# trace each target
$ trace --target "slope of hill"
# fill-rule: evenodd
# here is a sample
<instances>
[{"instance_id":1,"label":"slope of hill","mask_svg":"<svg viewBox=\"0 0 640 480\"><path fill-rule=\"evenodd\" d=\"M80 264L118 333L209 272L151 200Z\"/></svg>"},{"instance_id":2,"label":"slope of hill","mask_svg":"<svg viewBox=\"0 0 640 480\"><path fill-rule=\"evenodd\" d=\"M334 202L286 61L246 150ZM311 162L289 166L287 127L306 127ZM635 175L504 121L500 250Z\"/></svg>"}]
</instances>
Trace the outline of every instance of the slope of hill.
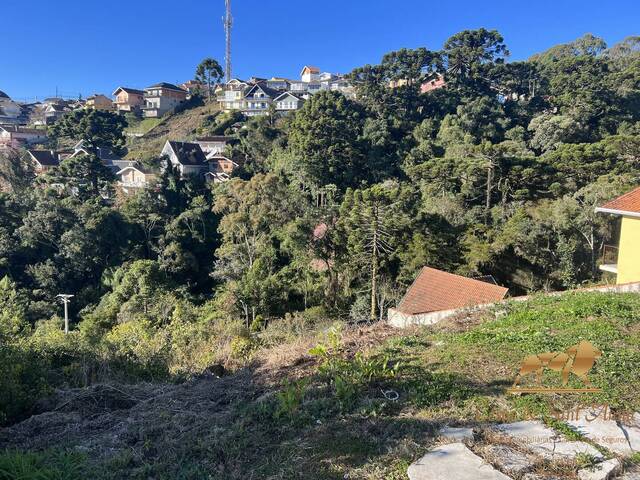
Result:
<instances>
[{"instance_id":1,"label":"slope of hill","mask_svg":"<svg viewBox=\"0 0 640 480\"><path fill-rule=\"evenodd\" d=\"M168 115L160 120L158 123L140 137L132 136L129 137L128 147L129 151L127 158L132 159L146 159L159 156L161 150L166 140L190 140L195 138L197 129L202 126L203 122L206 118L219 112L219 106L215 103L213 103L186 109L180 112Z\"/></svg>"},{"instance_id":2,"label":"slope of hill","mask_svg":"<svg viewBox=\"0 0 640 480\"><path fill-rule=\"evenodd\" d=\"M40 478L232 479L251 478L288 479L405 479L408 465L437 443L436 433L443 424L476 427L471 447L475 452L494 442L486 427L536 416L563 433L577 436L549 416L556 409L569 407L576 403L607 404L617 412L640 410L637 386L640 381L640 296L631 294L578 293L552 297L541 296L524 303L513 303L449 320L435 326L398 331L383 325L342 330L334 328L257 352L232 374L219 378L204 376L179 384L112 384L59 392L39 405L39 414L0 432L0 448L10 449L0 457L0 472L10 472L1 478L20 478L20 470L45 472ZM563 350L583 339L590 341L604 352L589 377L602 393L567 396L531 395L515 396L506 394L524 354ZM560 461L541 461L530 466L535 478L576 478L576 471L594 459L579 457ZM581 386L575 377L569 385ZM547 381L555 382L552 371Z\"/></svg>"}]
</instances>

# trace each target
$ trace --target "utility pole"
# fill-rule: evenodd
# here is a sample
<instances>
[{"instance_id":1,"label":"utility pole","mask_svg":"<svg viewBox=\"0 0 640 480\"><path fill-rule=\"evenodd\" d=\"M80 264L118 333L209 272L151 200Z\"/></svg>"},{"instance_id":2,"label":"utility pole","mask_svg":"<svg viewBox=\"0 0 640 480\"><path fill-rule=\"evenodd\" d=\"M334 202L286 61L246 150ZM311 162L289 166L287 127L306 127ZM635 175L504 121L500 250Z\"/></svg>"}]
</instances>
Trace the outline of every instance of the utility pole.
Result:
<instances>
[{"instance_id":1,"label":"utility pole","mask_svg":"<svg viewBox=\"0 0 640 480\"><path fill-rule=\"evenodd\" d=\"M58 294L57 297L61 299L63 301L64 305L64 321L65 321L64 325L64 330L65 334L69 334L69 327L68 308L68 304L70 300L74 295L66 294Z\"/></svg>"},{"instance_id":2,"label":"utility pole","mask_svg":"<svg viewBox=\"0 0 640 480\"><path fill-rule=\"evenodd\" d=\"M231 0L225 0L226 12L223 22L225 30L226 41L225 60L225 77L226 83L230 81L232 77L231 48L231 32L233 20L231 13Z\"/></svg>"}]
</instances>

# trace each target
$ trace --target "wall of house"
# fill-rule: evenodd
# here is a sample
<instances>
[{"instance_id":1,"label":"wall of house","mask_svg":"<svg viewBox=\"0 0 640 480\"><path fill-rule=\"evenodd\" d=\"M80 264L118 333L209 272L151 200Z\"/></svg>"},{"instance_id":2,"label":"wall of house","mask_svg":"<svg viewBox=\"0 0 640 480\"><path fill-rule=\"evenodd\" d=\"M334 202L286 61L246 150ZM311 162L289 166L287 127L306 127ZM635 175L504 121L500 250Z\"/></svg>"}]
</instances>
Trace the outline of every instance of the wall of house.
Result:
<instances>
[{"instance_id":1,"label":"wall of house","mask_svg":"<svg viewBox=\"0 0 640 480\"><path fill-rule=\"evenodd\" d=\"M618 272L617 275L617 283L622 284L632 282L640 281L640 218L628 217L623 217L622 220L619 247L619 253L617 263Z\"/></svg>"}]
</instances>

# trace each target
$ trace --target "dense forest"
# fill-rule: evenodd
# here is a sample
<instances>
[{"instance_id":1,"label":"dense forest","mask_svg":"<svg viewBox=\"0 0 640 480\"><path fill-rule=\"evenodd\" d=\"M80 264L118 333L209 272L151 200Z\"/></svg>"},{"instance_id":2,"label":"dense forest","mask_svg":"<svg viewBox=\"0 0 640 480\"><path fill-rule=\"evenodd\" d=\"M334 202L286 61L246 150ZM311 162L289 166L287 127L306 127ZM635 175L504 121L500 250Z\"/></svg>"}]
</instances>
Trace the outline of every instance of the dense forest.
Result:
<instances>
[{"instance_id":1,"label":"dense forest","mask_svg":"<svg viewBox=\"0 0 640 480\"><path fill-rule=\"evenodd\" d=\"M594 213L594 207L640 183L640 37L631 37L611 47L592 34L552 48L525 61L508 62L509 51L499 32L481 29L455 34L437 51L420 48L387 53L378 64L357 68L348 76L358 93L354 101L332 91L315 94L294 115L245 118L219 113L198 126L200 133L233 135L230 155L243 163L228 183L209 185L166 168L156 186L129 197L116 196L113 174L90 154L64 160L58 170L36 178L17 152L1 157L0 176L5 192L0 194L0 424L20 418L43 392L56 385L84 385L108 377L160 379L187 376L229 355L247 355L268 323L282 321L304 324L325 317L357 322L381 319L398 300L424 264L468 276L491 275L514 293L572 288L601 280L597 264L604 245L615 240L615 221ZM95 146L123 149L125 121L98 113L68 116L51 130L55 141L81 137ZM58 293L71 294L72 334L63 335ZM442 77L445 86L421 94L422 83ZM244 126L230 129L240 119Z\"/></svg>"}]
</instances>

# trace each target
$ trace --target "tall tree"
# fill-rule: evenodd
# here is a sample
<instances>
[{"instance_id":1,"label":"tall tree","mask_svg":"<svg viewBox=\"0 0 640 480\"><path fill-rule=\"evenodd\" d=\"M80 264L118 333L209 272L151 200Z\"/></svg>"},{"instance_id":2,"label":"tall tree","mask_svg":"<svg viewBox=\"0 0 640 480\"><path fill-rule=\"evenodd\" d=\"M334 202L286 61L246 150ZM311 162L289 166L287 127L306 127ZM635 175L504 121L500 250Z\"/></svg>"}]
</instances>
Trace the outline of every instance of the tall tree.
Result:
<instances>
[{"instance_id":1,"label":"tall tree","mask_svg":"<svg viewBox=\"0 0 640 480\"><path fill-rule=\"evenodd\" d=\"M196 80L207 85L208 100L211 102L212 86L217 83L223 78L224 74L223 70L219 63L214 58L205 58L196 68L195 76Z\"/></svg>"},{"instance_id":2,"label":"tall tree","mask_svg":"<svg viewBox=\"0 0 640 480\"><path fill-rule=\"evenodd\" d=\"M356 186L367 180L369 172L365 160L365 151L362 138L364 123L364 113L358 105L337 92L325 91L315 95L307 101L292 121L289 136L289 150L294 159L293 173L298 175L303 182L309 185L322 186L335 183L341 190L351 186Z\"/></svg>"},{"instance_id":3,"label":"tall tree","mask_svg":"<svg viewBox=\"0 0 640 480\"><path fill-rule=\"evenodd\" d=\"M74 141L84 140L89 148L108 148L119 154L123 153L126 142L124 130L127 126L127 122L124 116L111 112L93 109L74 110L65 114L61 119L49 127L49 134L55 141L64 138Z\"/></svg>"}]
</instances>

